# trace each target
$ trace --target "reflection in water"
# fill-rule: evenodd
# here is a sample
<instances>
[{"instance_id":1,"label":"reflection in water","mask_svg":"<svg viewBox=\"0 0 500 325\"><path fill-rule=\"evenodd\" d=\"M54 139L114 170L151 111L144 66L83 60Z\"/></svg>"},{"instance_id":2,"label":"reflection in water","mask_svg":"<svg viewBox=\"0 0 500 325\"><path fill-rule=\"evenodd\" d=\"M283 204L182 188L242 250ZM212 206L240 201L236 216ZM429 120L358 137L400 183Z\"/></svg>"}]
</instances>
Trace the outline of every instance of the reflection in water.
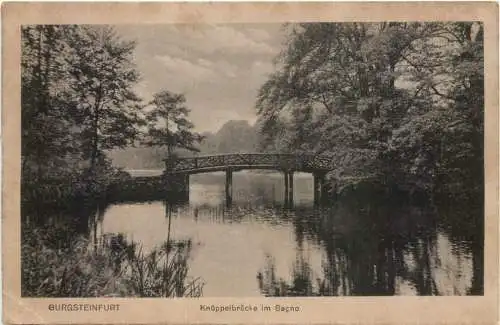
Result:
<instances>
[{"instance_id":1,"label":"reflection in water","mask_svg":"<svg viewBox=\"0 0 500 325\"><path fill-rule=\"evenodd\" d=\"M433 204L421 205L399 204L379 199L364 202L342 199L331 207L319 209L312 206L312 181L310 176L298 175L295 182L295 197L296 207L292 210L284 210L280 205L283 195L280 174L255 175L235 173L233 206L229 209L224 206L223 175L212 176L216 181L211 182L191 177L190 204L173 206L158 202L112 205L101 212L92 232L97 241L106 233L123 233L131 240L141 243L145 250L151 249L168 238L177 241L189 240L192 246L189 263L190 276L202 278L205 282L204 296L237 296L398 295L451 295L482 294L482 223L475 221L482 218L482 212L467 205L457 210L450 210L451 204L443 204L447 209L436 208Z\"/></svg>"}]
</instances>

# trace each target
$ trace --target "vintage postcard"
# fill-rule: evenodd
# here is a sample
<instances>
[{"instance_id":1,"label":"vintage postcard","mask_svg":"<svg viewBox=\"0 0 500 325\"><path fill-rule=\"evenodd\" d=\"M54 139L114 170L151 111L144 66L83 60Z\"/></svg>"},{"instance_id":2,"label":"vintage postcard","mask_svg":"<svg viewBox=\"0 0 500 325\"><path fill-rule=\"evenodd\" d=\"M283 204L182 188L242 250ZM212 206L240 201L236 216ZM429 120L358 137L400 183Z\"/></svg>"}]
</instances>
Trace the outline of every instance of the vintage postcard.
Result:
<instances>
[{"instance_id":1,"label":"vintage postcard","mask_svg":"<svg viewBox=\"0 0 500 325\"><path fill-rule=\"evenodd\" d=\"M3 321L7 324L292 324L298 323L381 324L496 324L498 320L498 88L498 4L485 2L377 3L4 3L2 8L3 182Z\"/></svg>"}]
</instances>

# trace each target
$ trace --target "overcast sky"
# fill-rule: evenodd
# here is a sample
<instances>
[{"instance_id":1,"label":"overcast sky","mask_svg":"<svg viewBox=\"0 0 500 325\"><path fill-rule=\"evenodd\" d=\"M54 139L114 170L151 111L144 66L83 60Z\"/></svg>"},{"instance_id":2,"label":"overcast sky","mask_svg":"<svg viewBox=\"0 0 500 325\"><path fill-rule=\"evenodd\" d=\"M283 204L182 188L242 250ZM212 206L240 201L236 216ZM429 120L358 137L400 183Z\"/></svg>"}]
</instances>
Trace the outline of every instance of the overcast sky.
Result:
<instances>
[{"instance_id":1,"label":"overcast sky","mask_svg":"<svg viewBox=\"0 0 500 325\"><path fill-rule=\"evenodd\" d=\"M162 89L185 94L188 106L192 111L190 116L197 131L217 131L227 120L249 120L252 124L256 118L254 106L258 89L266 80L266 76L273 71L272 61L279 52L285 37L285 33L279 24L253 24L197 25L152 25L116 26L118 31L127 39L137 40L136 55L136 64L143 77L137 91L146 99L150 99L153 93Z\"/></svg>"}]
</instances>

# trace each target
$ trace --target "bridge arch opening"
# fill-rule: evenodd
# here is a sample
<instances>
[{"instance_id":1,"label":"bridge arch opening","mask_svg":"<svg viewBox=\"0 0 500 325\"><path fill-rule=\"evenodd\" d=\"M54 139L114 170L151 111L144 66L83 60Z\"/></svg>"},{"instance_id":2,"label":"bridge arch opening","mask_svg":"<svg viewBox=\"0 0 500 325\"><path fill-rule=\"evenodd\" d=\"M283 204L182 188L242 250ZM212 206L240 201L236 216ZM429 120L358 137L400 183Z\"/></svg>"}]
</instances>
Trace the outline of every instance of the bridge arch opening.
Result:
<instances>
[{"instance_id":1,"label":"bridge arch opening","mask_svg":"<svg viewBox=\"0 0 500 325\"><path fill-rule=\"evenodd\" d=\"M224 203L229 206L236 202L241 203L245 201L252 204L273 204L283 205L287 207L292 207L294 203L305 204L317 199L317 193L315 196L314 174L307 172L303 172L272 170L244 170L246 169L231 170L192 174L187 176L191 185L189 191L191 191L190 202L197 204L210 204L214 201Z\"/></svg>"}]
</instances>

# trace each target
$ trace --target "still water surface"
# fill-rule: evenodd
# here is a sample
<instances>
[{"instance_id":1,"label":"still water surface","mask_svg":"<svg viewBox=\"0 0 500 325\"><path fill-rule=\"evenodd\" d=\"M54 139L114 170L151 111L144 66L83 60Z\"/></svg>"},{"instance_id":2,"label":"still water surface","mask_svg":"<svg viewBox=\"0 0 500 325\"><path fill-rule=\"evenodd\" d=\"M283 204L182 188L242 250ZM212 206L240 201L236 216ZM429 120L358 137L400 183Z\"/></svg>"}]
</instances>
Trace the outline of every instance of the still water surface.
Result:
<instances>
[{"instance_id":1,"label":"still water surface","mask_svg":"<svg viewBox=\"0 0 500 325\"><path fill-rule=\"evenodd\" d=\"M146 251L166 241L170 215L171 221L170 239L189 240L192 245L189 261L189 277L200 277L205 283L203 295L208 297L225 296L247 296L384 295L462 295L480 292L480 251L468 225L458 226L466 229L459 229L445 216L455 213L441 211L433 205L392 204L339 202L328 208L314 208L312 193L313 179L309 174L295 174L294 195L295 209L287 210L280 207L283 197L283 177L278 173L264 173L240 172L233 175L233 204L231 208L224 207L224 173L216 173L190 176L190 202L182 205L168 206L162 201L143 203L124 203L107 206L96 229L100 236L109 233L123 233L129 239L139 243ZM470 219L478 218L470 212L464 211Z\"/></svg>"}]
</instances>

